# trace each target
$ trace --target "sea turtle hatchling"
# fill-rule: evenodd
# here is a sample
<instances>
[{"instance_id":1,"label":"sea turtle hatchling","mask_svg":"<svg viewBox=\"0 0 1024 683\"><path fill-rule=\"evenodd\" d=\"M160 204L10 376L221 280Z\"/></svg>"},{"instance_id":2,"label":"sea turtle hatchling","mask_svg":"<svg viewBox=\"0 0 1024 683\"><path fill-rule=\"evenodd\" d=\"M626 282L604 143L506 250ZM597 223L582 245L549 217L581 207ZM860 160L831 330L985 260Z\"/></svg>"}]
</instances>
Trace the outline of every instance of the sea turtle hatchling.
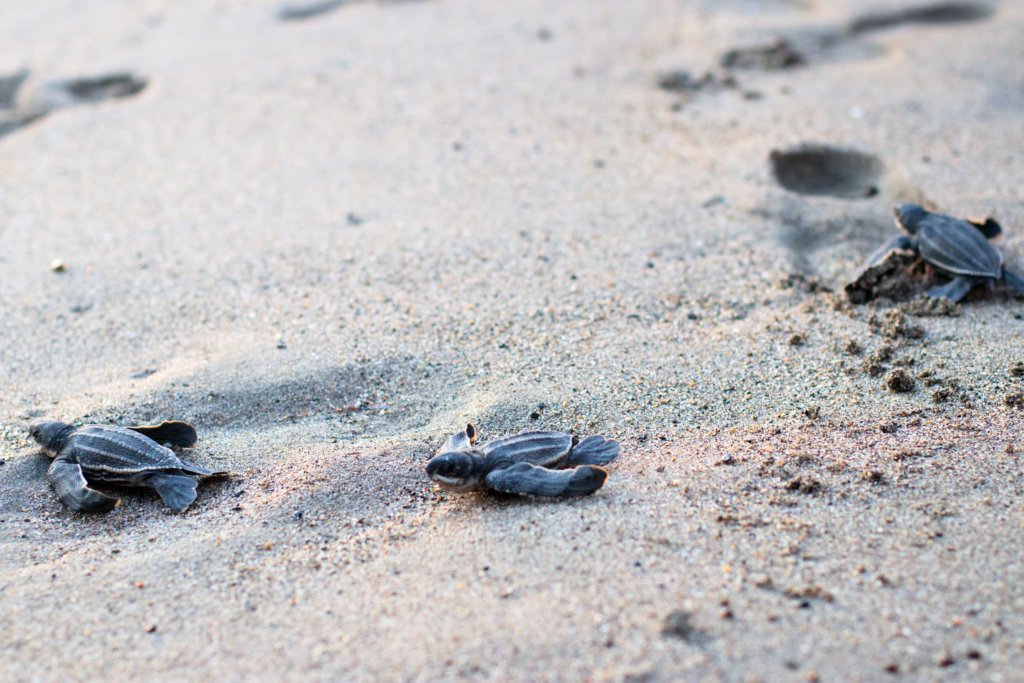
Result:
<instances>
[{"instance_id":1,"label":"sea turtle hatchling","mask_svg":"<svg viewBox=\"0 0 1024 683\"><path fill-rule=\"evenodd\" d=\"M167 506L176 512L183 512L196 498L197 481L192 476L203 477L225 475L224 471L214 471L181 461L166 444L184 448L191 447L197 440L196 429L183 421L165 421L157 425L126 427L99 425L74 426L56 421L36 423L30 429L30 434L53 460L47 472L47 477L59 498L67 507L80 512L109 512L121 502L88 487L89 481L154 488Z\"/></svg>"},{"instance_id":2,"label":"sea turtle hatchling","mask_svg":"<svg viewBox=\"0 0 1024 683\"><path fill-rule=\"evenodd\" d=\"M901 249L914 251L927 263L952 279L948 284L927 290L928 297L943 297L958 303L975 285L986 283L991 287L997 282L1005 283L1019 294L1024 294L1024 279L1005 267L1001 253L987 241L1001 234L1001 226L990 218L983 223L975 223L947 215L929 212L918 204L904 203L894 209L897 226L907 234L891 238L869 257L865 269L881 263L891 251Z\"/></svg>"},{"instance_id":3,"label":"sea turtle hatchling","mask_svg":"<svg viewBox=\"0 0 1024 683\"><path fill-rule=\"evenodd\" d=\"M463 491L484 488L502 493L538 497L564 498L588 495L603 487L608 475L604 467L619 455L619 442L597 435L582 439L564 432L526 432L476 445L477 429L472 424L451 436L426 466L427 475L444 489Z\"/></svg>"}]
</instances>

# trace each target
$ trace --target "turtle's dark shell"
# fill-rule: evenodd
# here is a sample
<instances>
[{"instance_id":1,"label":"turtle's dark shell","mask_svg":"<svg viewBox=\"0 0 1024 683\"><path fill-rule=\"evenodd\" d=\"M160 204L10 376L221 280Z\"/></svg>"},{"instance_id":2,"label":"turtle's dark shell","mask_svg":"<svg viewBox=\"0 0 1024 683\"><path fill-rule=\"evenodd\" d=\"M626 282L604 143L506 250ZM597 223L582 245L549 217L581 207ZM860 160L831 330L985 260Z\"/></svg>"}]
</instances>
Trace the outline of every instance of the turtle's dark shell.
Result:
<instances>
[{"instance_id":1,"label":"turtle's dark shell","mask_svg":"<svg viewBox=\"0 0 1024 683\"><path fill-rule=\"evenodd\" d=\"M997 279L1002 278L1002 255L988 241L979 228L961 219L946 215L923 212L911 225L900 224L901 228L914 236L919 254L924 260L945 272L952 274Z\"/></svg>"},{"instance_id":2,"label":"turtle's dark shell","mask_svg":"<svg viewBox=\"0 0 1024 683\"><path fill-rule=\"evenodd\" d=\"M477 448L482 455L495 459L508 458L515 462L522 462L544 467L556 466L568 455L574 444L572 435L560 432L524 432L519 434L502 438L489 442Z\"/></svg>"},{"instance_id":3,"label":"turtle's dark shell","mask_svg":"<svg viewBox=\"0 0 1024 683\"><path fill-rule=\"evenodd\" d=\"M133 430L119 426L87 425L73 431L69 444L73 444L80 466L92 477L98 479L118 480L139 472L170 471L202 475L212 474L209 470L181 461L172 450Z\"/></svg>"}]
</instances>

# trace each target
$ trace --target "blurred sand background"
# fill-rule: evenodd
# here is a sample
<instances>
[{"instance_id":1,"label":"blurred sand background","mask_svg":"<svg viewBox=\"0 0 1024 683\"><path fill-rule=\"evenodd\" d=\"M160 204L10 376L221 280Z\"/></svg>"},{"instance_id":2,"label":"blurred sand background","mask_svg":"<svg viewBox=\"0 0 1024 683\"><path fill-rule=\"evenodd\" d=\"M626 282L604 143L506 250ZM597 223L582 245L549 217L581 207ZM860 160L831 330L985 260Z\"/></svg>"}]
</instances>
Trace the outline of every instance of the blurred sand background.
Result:
<instances>
[{"instance_id":1,"label":"blurred sand background","mask_svg":"<svg viewBox=\"0 0 1024 683\"><path fill-rule=\"evenodd\" d=\"M995 215L1007 230L998 243L1012 267L1024 268L1024 3L1009 1L892 15L909 3L739 0L341 2L332 8L237 0L113 2L44 0L8 6L0 23L0 107L0 469L0 678L7 680L316 680L717 681L1024 680L1024 410L1022 302L980 290L952 316L902 317L892 303L846 306L841 287L876 245L892 234L891 205L908 198L960 215ZM207 483L187 514L171 515L150 492L118 492L125 504L107 516L85 517L65 511L44 480L48 461L27 439L27 424L42 417L128 424L187 418L201 433L190 459L238 473L229 481ZM620 437L625 449L603 491L582 501L540 503L437 492L422 467L446 435L472 420L486 437L537 427ZM63 82L129 72L147 85L132 97L50 107ZM810 143L864 154L852 178L842 152L828 152L799 172L814 196L781 187L768 157ZM768 45L785 37L804 63L723 65L728 51ZM884 374L899 366L916 379L912 393L889 392Z\"/></svg>"}]
</instances>

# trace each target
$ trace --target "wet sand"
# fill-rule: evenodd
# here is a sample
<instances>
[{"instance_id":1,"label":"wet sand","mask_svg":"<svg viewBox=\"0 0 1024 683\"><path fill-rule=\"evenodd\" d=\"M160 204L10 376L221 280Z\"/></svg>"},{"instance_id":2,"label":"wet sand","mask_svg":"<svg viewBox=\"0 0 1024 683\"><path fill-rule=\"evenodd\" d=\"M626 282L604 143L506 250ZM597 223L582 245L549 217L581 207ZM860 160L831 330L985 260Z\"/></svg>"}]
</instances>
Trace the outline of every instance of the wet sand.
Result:
<instances>
[{"instance_id":1,"label":"wet sand","mask_svg":"<svg viewBox=\"0 0 1024 683\"><path fill-rule=\"evenodd\" d=\"M1013 3L884 15L905 4L837 2L354 2L318 7L259 2L81 5L63 0L22 5L0 24L0 259L0 666L9 680L521 680L674 681L1017 680L1024 667L1023 400L1022 301L982 290L943 314L884 301L850 305L842 289L874 248L893 233L891 205L910 199L962 216L996 216L1006 231L996 242L1011 267L1024 271L1024 128L1020 47L1024 10ZM45 482L46 459L27 439L27 425L38 418L128 424L187 418L201 433L190 459L236 475L204 486L190 511L174 516L149 492L117 491L124 505L102 518L68 513ZM578 502L540 503L437 491L422 468L444 437L472 420L486 437L533 428L612 434L624 447L602 491ZM117 93L104 75L130 75L145 87Z\"/></svg>"}]
</instances>

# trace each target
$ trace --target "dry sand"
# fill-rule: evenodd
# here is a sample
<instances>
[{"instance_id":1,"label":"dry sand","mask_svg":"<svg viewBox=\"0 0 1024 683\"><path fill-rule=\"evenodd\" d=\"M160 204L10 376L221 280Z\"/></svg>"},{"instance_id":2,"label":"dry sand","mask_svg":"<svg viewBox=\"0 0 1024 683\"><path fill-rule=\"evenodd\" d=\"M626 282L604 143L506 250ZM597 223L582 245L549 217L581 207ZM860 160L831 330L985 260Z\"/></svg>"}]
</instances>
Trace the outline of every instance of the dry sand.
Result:
<instances>
[{"instance_id":1,"label":"dry sand","mask_svg":"<svg viewBox=\"0 0 1024 683\"><path fill-rule=\"evenodd\" d=\"M7 9L0 25L0 76L29 72L21 87L0 88L0 459L0 678L7 680L545 680L676 681L1024 680L1023 412L1006 401L1024 387L1010 368L1022 360L1022 302L979 291L953 316L908 318L923 337L897 324L890 303L845 307L840 289L871 249L892 233L891 204L909 198L963 215L995 214L1007 229L998 244L1018 271L1024 266L1023 5L1007 0L986 11L946 9L889 27L861 21L864 3L733 0L350 2L282 22L277 1L93 2L42 0ZM128 424L170 418L193 420L202 435L193 460L235 471L234 479L204 485L192 510L173 516L149 493L123 492L122 508L101 518L69 514L44 482L47 460L26 439L27 424L40 417ZM550 504L437 492L422 467L446 434L472 419L486 436L536 427L616 435L625 447L605 489L585 500ZM128 71L149 84L134 96L76 105L62 81ZM720 55L786 37L804 65L722 71ZM785 165L782 175L814 196L779 187L768 156L809 142L860 151L852 177L843 156ZM899 366L918 378L912 393L888 392L883 376ZM683 93L659 88L658 80L678 70ZM892 358L871 361L888 344Z\"/></svg>"}]
</instances>

